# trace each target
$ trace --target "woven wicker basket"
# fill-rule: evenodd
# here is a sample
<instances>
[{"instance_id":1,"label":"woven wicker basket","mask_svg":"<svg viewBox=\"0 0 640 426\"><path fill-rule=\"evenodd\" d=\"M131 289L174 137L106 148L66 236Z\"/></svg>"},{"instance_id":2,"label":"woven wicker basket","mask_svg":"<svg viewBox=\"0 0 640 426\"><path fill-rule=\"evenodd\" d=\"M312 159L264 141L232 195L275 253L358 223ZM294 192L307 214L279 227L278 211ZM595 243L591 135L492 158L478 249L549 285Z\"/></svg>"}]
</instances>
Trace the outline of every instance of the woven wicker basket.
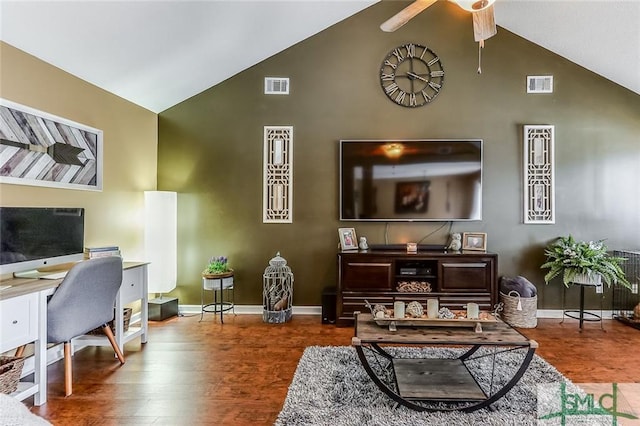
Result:
<instances>
[{"instance_id":1,"label":"woven wicker basket","mask_svg":"<svg viewBox=\"0 0 640 426\"><path fill-rule=\"evenodd\" d=\"M123 332L128 331L132 314L132 308L123 308ZM87 334L92 335L105 335L100 326L88 332ZM115 330L114 319L108 323L108 324L114 334L115 334Z\"/></svg>"},{"instance_id":2,"label":"woven wicker basket","mask_svg":"<svg viewBox=\"0 0 640 426\"><path fill-rule=\"evenodd\" d=\"M2 356L0 359L0 393L9 394L17 390L18 385L23 368L24 362L24 357L8 357Z\"/></svg>"},{"instance_id":3,"label":"woven wicker basket","mask_svg":"<svg viewBox=\"0 0 640 426\"><path fill-rule=\"evenodd\" d=\"M526 298L520 297L520 294L516 291L510 291L508 295L500 291L500 300L503 305L503 310L501 314L503 320L513 327L524 328L535 328L537 325L537 296ZM518 307L519 303L521 308L519 311Z\"/></svg>"}]
</instances>

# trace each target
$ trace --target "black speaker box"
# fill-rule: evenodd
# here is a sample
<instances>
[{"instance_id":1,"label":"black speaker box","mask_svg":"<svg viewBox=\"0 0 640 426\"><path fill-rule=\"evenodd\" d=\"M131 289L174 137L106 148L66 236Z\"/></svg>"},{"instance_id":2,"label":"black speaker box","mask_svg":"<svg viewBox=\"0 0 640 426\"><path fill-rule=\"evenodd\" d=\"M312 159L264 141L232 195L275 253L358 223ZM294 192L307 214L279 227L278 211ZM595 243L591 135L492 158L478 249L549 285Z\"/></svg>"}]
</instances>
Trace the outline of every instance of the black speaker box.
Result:
<instances>
[{"instance_id":1,"label":"black speaker box","mask_svg":"<svg viewBox=\"0 0 640 426\"><path fill-rule=\"evenodd\" d=\"M322 324L335 324L336 320L336 291L335 287L324 288L322 295Z\"/></svg>"},{"instance_id":2,"label":"black speaker box","mask_svg":"<svg viewBox=\"0 0 640 426\"><path fill-rule=\"evenodd\" d=\"M179 315L178 298L171 297L171 298L164 297L160 298L152 299L148 301L148 319L151 321L163 321L171 317Z\"/></svg>"}]
</instances>

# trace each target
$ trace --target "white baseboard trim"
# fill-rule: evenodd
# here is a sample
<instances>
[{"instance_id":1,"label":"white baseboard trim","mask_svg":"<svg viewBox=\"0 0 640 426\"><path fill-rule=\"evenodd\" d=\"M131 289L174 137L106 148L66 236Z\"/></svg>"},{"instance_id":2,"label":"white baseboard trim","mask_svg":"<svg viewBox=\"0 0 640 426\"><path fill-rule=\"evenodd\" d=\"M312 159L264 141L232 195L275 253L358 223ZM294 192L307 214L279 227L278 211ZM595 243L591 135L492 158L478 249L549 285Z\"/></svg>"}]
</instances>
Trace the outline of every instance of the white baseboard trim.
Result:
<instances>
[{"instance_id":1,"label":"white baseboard trim","mask_svg":"<svg viewBox=\"0 0 640 426\"><path fill-rule=\"evenodd\" d=\"M563 319L563 310L559 309L555 310L539 309L537 312L537 318L552 318ZM585 312L590 312L601 316L605 320L609 319L613 319L613 311L611 310L589 309L585 309Z\"/></svg>"},{"instance_id":2,"label":"white baseboard trim","mask_svg":"<svg viewBox=\"0 0 640 426\"><path fill-rule=\"evenodd\" d=\"M242 314L252 314L263 315L263 305L235 305L232 311L227 312L229 313ZM293 306L292 314L296 315L321 315L322 311L321 306ZM179 305L179 314L201 314L201 305ZM208 312L205 314L213 314Z\"/></svg>"},{"instance_id":3,"label":"white baseboard trim","mask_svg":"<svg viewBox=\"0 0 640 426\"><path fill-rule=\"evenodd\" d=\"M234 310L236 314L253 314L262 315L263 311L263 305L235 305ZM302 315L322 315L322 310L321 306L293 306L293 314ZM559 309L538 309L536 314L537 318L555 318L559 319L563 318L563 310ZM179 305L179 312L182 314L201 314L201 305ZM603 319L613 319L613 311L609 310L591 309L584 310L587 311L592 312L602 316Z\"/></svg>"}]
</instances>

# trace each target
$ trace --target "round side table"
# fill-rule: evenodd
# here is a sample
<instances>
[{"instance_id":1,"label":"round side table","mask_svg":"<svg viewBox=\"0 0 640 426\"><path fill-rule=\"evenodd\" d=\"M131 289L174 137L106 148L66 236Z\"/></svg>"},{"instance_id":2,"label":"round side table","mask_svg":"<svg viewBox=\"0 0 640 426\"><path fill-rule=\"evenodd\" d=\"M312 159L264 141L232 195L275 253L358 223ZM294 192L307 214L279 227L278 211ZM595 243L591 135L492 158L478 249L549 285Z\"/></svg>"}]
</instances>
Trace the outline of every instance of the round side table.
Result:
<instances>
[{"instance_id":1,"label":"round side table","mask_svg":"<svg viewBox=\"0 0 640 426\"><path fill-rule=\"evenodd\" d=\"M220 313L220 319L222 324L224 322L223 317L224 312L232 310L235 315L234 304L234 272L230 271L225 273L217 274L203 275L203 282L201 288L201 316L200 321L202 321L205 312L216 313ZM213 303L205 303L205 291L213 291ZM231 297L228 296L231 291ZM225 299L225 292L227 297Z\"/></svg>"},{"instance_id":2,"label":"round side table","mask_svg":"<svg viewBox=\"0 0 640 426\"><path fill-rule=\"evenodd\" d=\"M592 287L595 289L599 285L590 283L580 283L574 282L572 285L580 286L580 302L578 310L569 310L565 309L565 303L567 287L565 285L563 292L562 304L563 314L563 319L561 323L563 322L565 316L571 318L579 320L579 328L582 333L584 322L600 322L601 331L606 331L603 327L602 319L603 305L603 299L604 295L601 296L600 301L600 314L598 314L584 310L584 295L585 287Z\"/></svg>"}]
</instances>

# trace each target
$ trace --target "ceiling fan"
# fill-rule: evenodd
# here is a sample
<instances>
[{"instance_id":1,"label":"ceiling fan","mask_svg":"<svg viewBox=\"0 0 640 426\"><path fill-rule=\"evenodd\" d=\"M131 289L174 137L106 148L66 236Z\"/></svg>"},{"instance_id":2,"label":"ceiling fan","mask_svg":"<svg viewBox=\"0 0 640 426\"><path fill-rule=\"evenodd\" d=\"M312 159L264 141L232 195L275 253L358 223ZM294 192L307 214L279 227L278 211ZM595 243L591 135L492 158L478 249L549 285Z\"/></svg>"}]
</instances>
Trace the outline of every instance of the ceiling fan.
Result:
<instances>
[{"instance_id":1,"label":"ceiling fan","mask_svg":"<svg viewBox=\"0 0 640 426\"><path fill-rule=\"evenodd\" d=\"M450 0L457 4L459 7L472 13L475 41L479 42L479 60L478 73L481 73L480 58L480 52L484 45L484 41L497 33L495 22L494 9L493 5L496 0ZM415 1L383 23L379 27L386 32L393 32L401 27L414 17L438 1L439 0L415 0Z\"/></svg>"}]
</instances>

